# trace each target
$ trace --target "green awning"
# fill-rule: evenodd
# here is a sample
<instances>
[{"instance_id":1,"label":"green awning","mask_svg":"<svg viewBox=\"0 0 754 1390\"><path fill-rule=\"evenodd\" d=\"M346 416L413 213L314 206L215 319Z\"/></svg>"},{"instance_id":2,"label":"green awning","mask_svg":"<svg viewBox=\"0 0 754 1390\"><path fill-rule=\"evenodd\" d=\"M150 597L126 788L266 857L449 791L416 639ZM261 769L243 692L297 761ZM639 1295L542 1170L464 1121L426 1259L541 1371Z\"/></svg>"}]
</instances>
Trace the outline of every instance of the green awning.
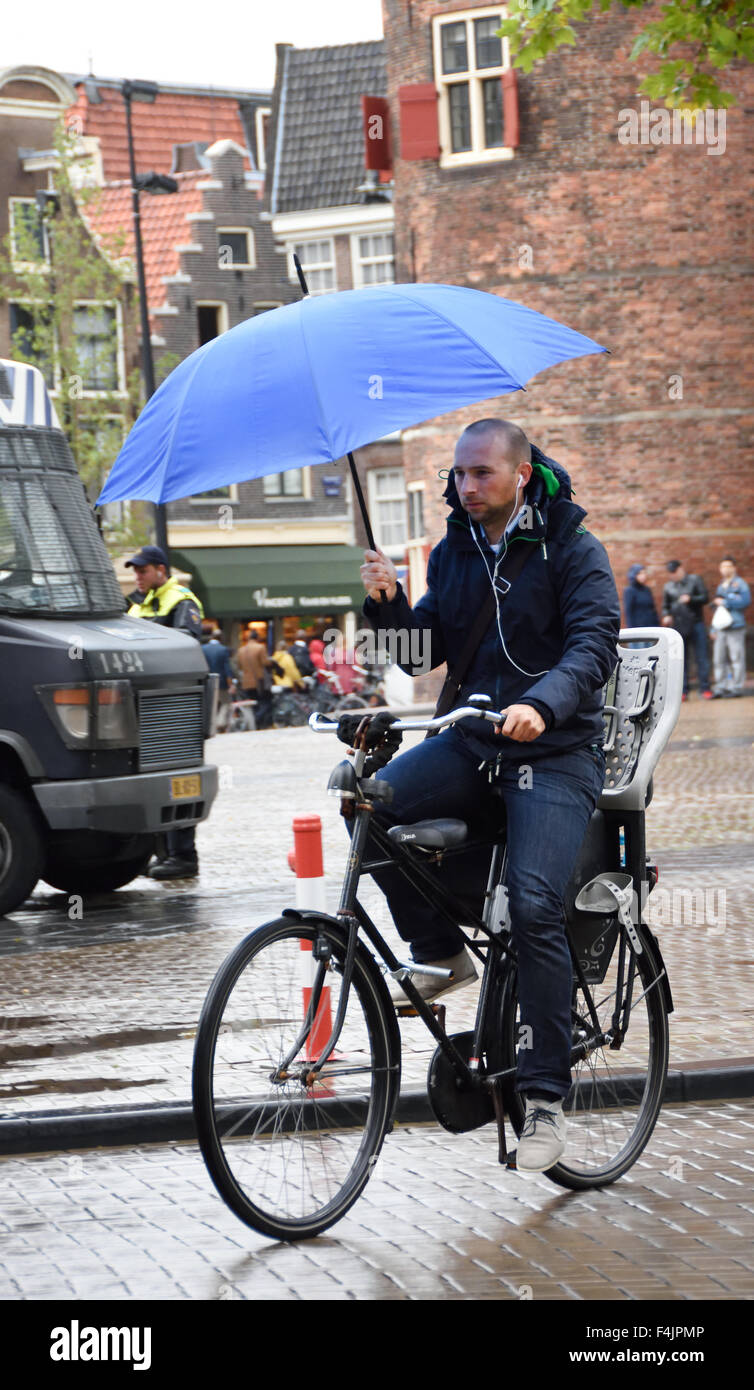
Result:
<instances>
[{"instance_id":1,"label":"green awning","mask_svg":"<svg viewBox=\"0 0 754 1390\"><path fill-rule=\"evenodd\" d=\"M293 614L314 616L361 609L365 593L359 576L364 553L360 548L341 545L305 546L211 547L180 550L171 547L171 558L175 566L193 574L192 586L209 616L220 618L255 618L266 619Z\"/></svg>"}]
</instances>

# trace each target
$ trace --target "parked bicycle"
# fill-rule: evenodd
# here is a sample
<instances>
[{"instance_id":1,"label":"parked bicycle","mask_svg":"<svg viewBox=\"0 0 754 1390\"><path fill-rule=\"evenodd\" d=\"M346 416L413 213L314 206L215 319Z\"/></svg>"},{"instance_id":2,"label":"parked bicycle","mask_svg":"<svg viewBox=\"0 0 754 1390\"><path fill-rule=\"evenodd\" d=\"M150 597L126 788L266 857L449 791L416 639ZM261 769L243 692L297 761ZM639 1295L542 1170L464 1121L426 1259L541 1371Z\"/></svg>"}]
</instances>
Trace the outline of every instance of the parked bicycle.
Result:
<instances>
[{"instance_id":1,"label":"parked bicycle","mask_svg":"<svg viewBox=\"0 0 754 1390\"><path fill-rule=\"evenodd\" d=\"M314 677L302 677L302 690L280 687L273 689L272 723L277 728L307 725L312 713L322 713L337 714L368 707L369 701L363 694L355 692L344 693L341 683L335 673L325 671L325 683L321 683Z\"/></svg>"},{"instance_id":2,"label":"parked bicycle","mask_svg":"<svg viewBox=\"0 0 754 1390\"><path fill-rule=\"evenodd\" d=\"M241 941L221 967L205 1000L196 1038L193 1079L195 1115L201 1151L218 1192L241 1220L264 1234L286 1241L316 1236L342 1217L367 1183L392 1121L400 1089L401 1054L397 1017L381 970L402 982L407 1004L397 1012L419 1015L437 1043L428 1076L429 1100L438 1122L454 1134L495 1123L501 1164L516 1166L508 1141L522 1132L525 1105L515 1088L519 1028L517 965L507 906L507 847L499 827L489 835L490 866L481 916L439 885L429 866L471 847L464 822L447 819L385 829L373 811L391 792L385 781L364 774L370 747L370 718L364 718L352 762L339 763L328 782L352 823L350 852L337 915L291 908ZM611 1184L629 1169L649 1141L661 1107L667 1073L672 996L660 948L641 911L658 875L646 859L645 816L653 771L681 709L683 645L674 631L648 629L620 635L645 646L620 649L621 661L605 695L607 779L566 895L566 922L573 967L571 1088L564 1107L569 1122L567 1153L546 1175L566 1188L585 1189ZM391 863L442 917L458 927L483 970L474 1029L448 1036L443 1006L424 1002L409 974L448 976L449 972L399 960L357 899L361 874ZM504 722L483 695L440 719L405 719L391 725L397 731L441 729L467 717ZM337 726L316 714L310 721L315 732L332 732Z\"/></svg>"}]
</instances>

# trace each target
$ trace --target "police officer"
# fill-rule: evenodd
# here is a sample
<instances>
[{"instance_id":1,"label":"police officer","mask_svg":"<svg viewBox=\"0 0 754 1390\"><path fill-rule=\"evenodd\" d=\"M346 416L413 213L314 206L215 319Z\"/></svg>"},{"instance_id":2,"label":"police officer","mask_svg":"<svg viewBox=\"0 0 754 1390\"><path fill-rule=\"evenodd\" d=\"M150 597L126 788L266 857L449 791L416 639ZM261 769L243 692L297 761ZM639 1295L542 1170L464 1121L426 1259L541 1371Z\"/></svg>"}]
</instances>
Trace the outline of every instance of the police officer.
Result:
<instances>
[{"instance_id":1,"label":"police officer","mask_svg":"<svg viewBox=\"0 0 754 1390\"><path fill-rule=\"evenodd\" d=\"M168 559L162 550L155 546L145 546L127 562L125 566L133 568L138 591L143 597L131 604L127 616L145 619L188 633L197 640L201 640L203 611L200 601L187 587L174 577L170 577ZM195 846L195 826L191 826L166 832L167 857L149 868L149 876L160 880L194 877L198 874L198 859Z\"/></svg>"}]
</instances>

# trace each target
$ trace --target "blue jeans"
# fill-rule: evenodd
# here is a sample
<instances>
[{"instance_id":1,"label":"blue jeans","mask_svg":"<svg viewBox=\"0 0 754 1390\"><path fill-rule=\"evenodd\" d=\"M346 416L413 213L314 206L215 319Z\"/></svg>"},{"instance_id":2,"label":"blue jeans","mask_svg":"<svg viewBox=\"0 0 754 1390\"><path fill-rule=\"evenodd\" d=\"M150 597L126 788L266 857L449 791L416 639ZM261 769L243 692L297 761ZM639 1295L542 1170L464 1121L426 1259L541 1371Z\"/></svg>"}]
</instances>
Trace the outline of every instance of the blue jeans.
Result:
<instances>
[{"instance_id":1,"label":"blue jeans","mask_svg":"<svg viewBox=\"0 0 754 1390\"><path fill-rule=\"evenodd\" d=\"M512 937L518 955L520 1023L528 1030L520 1036L532 1045L519 1047L517 1089L523 1091L542 1089L566 1096L570 1086L572 968L565 930L563 898L590 818L603 787L605 762L602 749L586 748L540 758L526 756L531 745L522 743L516 759L503 767L498 785L504 803L509 853L508 881ZM492 796L486 772L461 732L451 729L396 758L377 775L394 787L394 801L375 812L388 825L446 816L466 820L472 833L488 833L502 821L500 797ZM373 876L386 895L399 935L410 944L413 958L419 963L451 957L463 947L461 932L436 917L430 905L395 869L377 870ZM451 856L438 872L439 881L481 910L490 858L490 850Z\"/></svg>"},{"instance_id":2,"label":"blue jeans","mask_svg":"<svg viewBox=\"0 0 754 1390\"><path fill-rule=\"evenodd\" d=\"M698 620L689 634L683 636L684 646L684 676L683 693L688 695L690 684L690 659L693 651L700 693L709 689L709 660L706 627L704 621Z\"/></svg>"}]
</instances>

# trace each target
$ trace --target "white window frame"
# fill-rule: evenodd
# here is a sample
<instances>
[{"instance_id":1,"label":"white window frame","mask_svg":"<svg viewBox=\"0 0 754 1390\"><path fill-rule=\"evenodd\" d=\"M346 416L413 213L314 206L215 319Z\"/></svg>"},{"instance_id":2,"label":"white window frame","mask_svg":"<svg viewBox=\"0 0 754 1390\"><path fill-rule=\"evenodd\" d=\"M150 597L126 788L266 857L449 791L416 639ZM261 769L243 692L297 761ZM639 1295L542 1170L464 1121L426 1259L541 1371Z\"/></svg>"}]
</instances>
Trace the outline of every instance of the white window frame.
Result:
<instances>
[{"instance_id":1,"label":"white window frame","mask_svg":"<svg viewBox=\"0 0 754 1390\"><path fill-rule=\"evenodd\" d=\"M333 275L333 286L322 288L310 288L309 292L311 296L331 293L337 291L337 268L335 254L335 245L333 236L321 236L297 238L295 242L291 242L287 246L288 271L290 280L295 283L299 283L293 259L294 253L308 246L323 243L329 247L329 256L327 260L306 263L300 256L303 271L308 283L307 271L332 269Z\"/></svg>"},{"instance_id":2,"label":"white window frame","mask_svg":"<svg viewBox=\"0 0 754 1390\"><path fill-rule=\"evenodd\" d=\"M410 495L421 494L423 500L426 490L426 485L424 481L415 481L406 483L407 501L407 525L409 536L409 544L417 545L418 544L425 545L427 540L426 529L426 518L423 513L423 518L425 525L425 530L419 535L415 536L411 536L411 516Z\"/></svg>"},{"instance_id":3,"label":"white window frame","mask_svg":"<svg viewBox=\"0 0 754 1390\"><path fill-rule=\"evenodd\" d=\"M254 115L257 157L257 167L260 172L265 171L266 165L264 135L264 117L271 117L271 108L259 107L255 111Z\"/></svg>"},{"instance_id":4,"label":"white window frame","mask_svg":"<svg viewBox=\"0 0 754 1390\"><path fill-rule=\"evenodd\" d=\"M223 225L216 228L218 240L217 245L218 269L228 271L233 271L239 269L253 269L257 268L255 240L253 229L246 226L237 226ZM222 243L221 239L224 234L245 235L247 239L247 256L251 257L244 262L235 261L226 265L220 263L220 250Z\"/></svg>"},{"instance_id":5,"label":"white window frame","mask_svg":"<svg viewBox=\"0 0 754 1390\"><path fill-rule=\"evenodd\" d=\"M367 483L369 502L369 509L376 545L391 559L401 559L406 555L408 543L409 518L408 513L408 492L403 471L400 465L394 464L370 469L367 473ZM385 543L380 515L380 503L399 500L405 503L405 538L402 542ZM377 483L378 476L393 472L401 476L402 490L393 494L378 494Z\"/></svg>"},{"instance_id":6,"label":"white window frame","mask_svg":"<svg viewBox=\"0 0 754 1390\"><path fill-rule=\"evenodd\" d=\"M125 388L126 373L125 368L125 351L122 312L122 306L119 300L101 300L77 299L73 306L74 311L79 308L110 308L115 310L115 326L116 330L115 357L117 386L113 388L103 388L94 390L82 388L79 394L81 399L98 399L105 396L112 396L126 400L128 394ZM71 323L71 331L75 342L75 331Z\"/></svg>"},{"instance_id":7,"label":"white window frame","mask_svg":"<svg viewBox=\"0 0 754 1390\"><path fill-rule=\"evenodd\" d=\"M428 542L426 530L426 513L423 517L425 529L422 535L411 536L411 496L419 494L424 498L426 491L426 482L422 481L407 482L407 524L408 538L406 547L408 568L410 600L413 604L426 591L426 569L425 552Z\"/></svg>"},{"instance_id":8,"label":"white window frame","mask_svg":"<svg viewBox=\"0 0 754 1390\"><path fill-rule=\"evenodd\" d=\"M355 288L367 287L376 288L381 284L388 284L395 283L394 275L395 269L395 239L394 226L392 222L382 227L376 227L367 231L352 232L350 236L350 249L352 273L352 282ZM359 241L365 236L387 236L393 236L393 250L392 257L383 256L361 258ZM391 261L393 272L393 279L389 281L373 282L365 282L363 275L363 268L364 264L383 263Z\"/></svg>"},{"instance_id":9,"label":"white window frame","mask_svg":"<svg viewBox=\"0 0 754 1390\"><path fill-rule=\"evenodd\" d=\"M503 64L490 68L478 69L474 67L458 73L444 74L442 68L441 28L448 24L466 23L467 54L475 59L473 27L474 20L499 16L502 22L508 12L503 4L475 9L443 13L432 17L434 69L435 83L439 93L438 116L440 150L440 167L447 168L490 163L514 157L512 147L499 146L488 148L484 144L484 114L482 84L484 80L495 78L502 84L502 73L511 67L508 38L501 38ZM471 150L453 153L451 145L451 132L449 87L460 82L468 84L470 101Z\"/></svg>"},{"instance_id":10,"label":"white window frame","mask_svg":"<svg viewBox=\"0 0 754 1390\"><path fill-rule=\"evenodd\" d=\"M229 316L228 305L226 301L222 301L203 299L199 299L194 301L196 309L203 308L215 308L219 310L218 319L218 336L222 336L229 328Z\"/></svg>"},{"instance_id":11,"label":"white window frame","mask_svg":"<svg viewBox=\"0 0 754 1390\"><path fill-rule=\"evenodd\" d=\"M190 496L188 500L191 506L203 506L207 507L212 506L216 507L224 505L239 505L238 484L232 483L228 485L228 497L222 497L216 496L212 497L201 494Z\"/></svg>"},{"instance_id":12,"label":"white window frame","mask_svg":"<svg viewBox=\"0 0 754 1390\"><path fill-rule=\"evenodd\" d=\"M284 472L293 470L283 470L279 473L263 475L262 479L263 489L263 500L265 504L274 503L294 504L310 500L312 495L311 482L311 467L305 466L300 469L302 476L302 492L286 496L282 493L269 493L265 491L265 479L272 477L280 478Z\"/></svg>"},{"instance_id":13,"label":"white window frame","mask_svg":"<svg viewBox=\"0 0 754 1390\"><path fill-rule=\"evenodd\" d=\"M255 316L259 312L266 312L281 307L283 303L280 299L276 301L253 301L252 308Z\"/></svg>"},{"instance_id":14,"label":"white window frame","mask_svg":"<svg viewBox=\"0 0 754 1390\"><path fill-rule=\"evenodd\" d=\"M40 260L30 261L23 260L18 256L16 245L15 208L17 204L36 206L36 199L15 195L8 198L9 208L9 219L11 254L11 258L14 269L19 270L26 270L31 269L50 273L50 252L48 232L43 219L41 223L42 227L43 255Z\"/></svg>"}]
</instances>

